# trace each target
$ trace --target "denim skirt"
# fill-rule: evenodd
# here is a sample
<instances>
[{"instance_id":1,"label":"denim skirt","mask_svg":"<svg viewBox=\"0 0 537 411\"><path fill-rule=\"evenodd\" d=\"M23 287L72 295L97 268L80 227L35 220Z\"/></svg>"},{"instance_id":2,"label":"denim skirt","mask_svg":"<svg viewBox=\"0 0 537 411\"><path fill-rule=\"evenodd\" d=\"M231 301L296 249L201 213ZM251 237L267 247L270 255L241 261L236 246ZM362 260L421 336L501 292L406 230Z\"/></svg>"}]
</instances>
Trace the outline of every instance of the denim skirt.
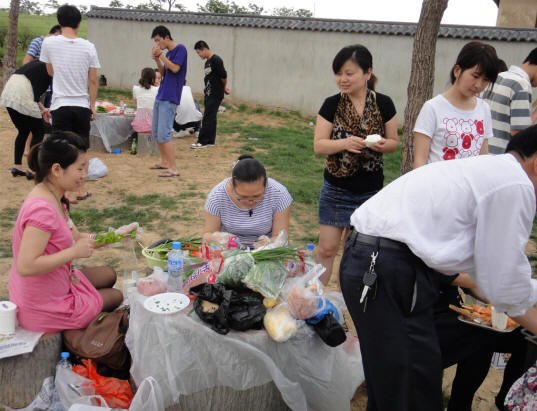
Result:
<instances>
[{"instance_id":1,"label":"denim skirt","mask_svg":"<svg viewBox=\"0 0 537 411\"><path fill-rule=\"evenodd\" d=\"M334 186L324 180L320 195L319 204L319 224L346 228L350 228L350 218L353 212L367 200L379 191L374 191L366 193L354 193L348 190Z\"/></svg>"}]
</instances>

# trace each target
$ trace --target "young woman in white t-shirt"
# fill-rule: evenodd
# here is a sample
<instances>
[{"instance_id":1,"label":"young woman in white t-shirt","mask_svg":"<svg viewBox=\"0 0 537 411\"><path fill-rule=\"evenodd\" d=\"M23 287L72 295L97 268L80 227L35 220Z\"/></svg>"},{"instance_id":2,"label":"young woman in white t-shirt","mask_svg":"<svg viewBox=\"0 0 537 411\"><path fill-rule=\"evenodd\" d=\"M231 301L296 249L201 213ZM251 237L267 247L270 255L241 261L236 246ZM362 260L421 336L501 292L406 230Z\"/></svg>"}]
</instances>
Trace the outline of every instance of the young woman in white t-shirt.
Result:
<instances>
[{"instance_id":1,"label":"young woman in white t-shirt","mask_svg":"<svg viewBox=\"0 0 537 411\"><path fill-rule=\"evenodd\" d=\"M152 117L154 101L158 92L158 87L155 86L155 72L153 68L147 68L147 67L142 70L138 85L133 85L133 97L137 103L137 109L135 117L132 123L132 126L135 131L139 133L151 133L152 127Z\"/></svg>"},{"instance_id":2,"label":"young woman in white t-shirt","mask_svg":"<svg viewBox=\"0 0 537 411\"><path fill-rule=\"evenodd\" d=\"M426 102L421 109L414 128L414 158L413 167L416 168L431 162L469 157L488 153L488 138L492 136L492 124L490 108L481 98L477 97L487 86L491 82L496 81L499 60L493 46L475 41L466 44L460 52L450 74L451 86L448 90Z\"/></svg>"}]
</instances>

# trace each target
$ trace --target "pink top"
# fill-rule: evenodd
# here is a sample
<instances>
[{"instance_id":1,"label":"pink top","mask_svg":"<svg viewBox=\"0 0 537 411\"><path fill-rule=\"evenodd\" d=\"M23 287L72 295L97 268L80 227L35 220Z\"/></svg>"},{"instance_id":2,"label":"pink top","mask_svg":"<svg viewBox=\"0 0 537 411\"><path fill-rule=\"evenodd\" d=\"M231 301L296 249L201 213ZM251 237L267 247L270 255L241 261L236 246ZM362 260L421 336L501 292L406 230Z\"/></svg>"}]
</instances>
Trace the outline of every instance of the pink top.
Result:
<instances>
[{"instance_id":1,"label":"pink top","mask_svg":"<svg viewBox=\"0 0 537 411\"><path fill-rule=\"evenodd\" d=\"M85 328L101 311L103 304L102 297L82 272L75 270L71 273L70 262L63 265L48 273L35 276L20 276L16 270L17 262L23 231L28 226L32 226L51 234L43 254L53 254L72 246L73 242L72 232L66 220L66 216L62 216L48 199L33 197L25 200L21 207L13 232L13 264L9 278L9 288L10 300L18 306L17 318L22 327L31 331L46 332L56 332L68 329L76 329Z\"/></svg>"}]
</instances>

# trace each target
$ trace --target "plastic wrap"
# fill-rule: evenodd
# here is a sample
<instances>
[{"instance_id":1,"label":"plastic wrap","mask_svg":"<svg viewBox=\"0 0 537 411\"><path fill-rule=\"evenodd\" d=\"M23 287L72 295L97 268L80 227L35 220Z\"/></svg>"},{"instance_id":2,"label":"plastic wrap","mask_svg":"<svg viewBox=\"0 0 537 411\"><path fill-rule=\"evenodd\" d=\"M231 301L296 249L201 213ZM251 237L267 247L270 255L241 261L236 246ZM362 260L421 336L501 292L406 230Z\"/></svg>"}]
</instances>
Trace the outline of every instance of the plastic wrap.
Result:
<instances>
[{"instance_id":1,"label":"plastic wrap","mask_svg":"<svg viewBox=\"0 0 537 411\"><path fill-rule=\"evenodd\" d=\"M224 257L224 261L222 269L216 279L216 283L222 283L227 286L234 287L243 287L242 281L243 279L254 265L255 262L251 254L247 252L237 250L228 252Z\"/></svg>"},{"instance_id":2,"label":"plastic wrap","mask_svg":"<svg viewBox=\"0 0 537 411\"><path fill-rule=\"evenodd\" d=\"M297 321L290 314L286 304L279 304L279 305L269 310L265 315L263 322L265 329L272 339L278 342L284 342L296 335L297 329Z\"/></svg>"},{"instance_id":3,"label":"plastic wrap","mask_svg":"<svg viewBox=\"0 0 537 411\"><path fill-rule=\"evenodd\" d=\"M160 267L155 267L153 273L149 276L144 278L138 279L137 284L136 282L138 292L142 295L146 296L150 296L166 292L167 290L167 276Z\"/></svg>"},{"instance_id":4,"label":"plastic wrap","mask_svg":"<svg viewBox=\"0 0 537 411\"><path fill-rule=\"evenodd\" d=\"M243 283L250 289L261 293L264 297L271 298L277 298L287 277L287 271L284 265L279 261L259 261L254 265L243 279Z\"/></svg>"},{"instance_id":5,"label":"plastic wrap","mask_svg":"<svg viewBox=\"0 0 537 411\"><path fill-rule=\"evenodd\" d=\"M130 374L137 385L145 378L153 375L162 389L165 408L178 403L180 396L193 394L203 390L224 386L237 390L244 390L273 381L281 393L283 399L290 408L297 411L318 411L349 410L351 398L364 379L360 350L352 350L351 356L341 347L331 348L324 344L310 327L298 327L296 336L284 343L278 343L272 340L264 330L251 330L247 332L230 331L227 335L218 335L196 317L185 311L170 315L153 314L143 308L144 297L136 293L132 300L130 328L125 339L133 360Z\"/></svg>"},{"instance_id":6,"label":"plastic wrap","mask_svg":"<svg viewBox=\"0 0 537 411\"><path fill-rule=\"evenodd\" d=\"M110 152L112 146L117 146L128 140L134 131L131 125L134 117L130 116L106 115L98 115L93 122L91 121L90 135L94 136L101 137L106 150Z\"/></svg>"}]
</instances>

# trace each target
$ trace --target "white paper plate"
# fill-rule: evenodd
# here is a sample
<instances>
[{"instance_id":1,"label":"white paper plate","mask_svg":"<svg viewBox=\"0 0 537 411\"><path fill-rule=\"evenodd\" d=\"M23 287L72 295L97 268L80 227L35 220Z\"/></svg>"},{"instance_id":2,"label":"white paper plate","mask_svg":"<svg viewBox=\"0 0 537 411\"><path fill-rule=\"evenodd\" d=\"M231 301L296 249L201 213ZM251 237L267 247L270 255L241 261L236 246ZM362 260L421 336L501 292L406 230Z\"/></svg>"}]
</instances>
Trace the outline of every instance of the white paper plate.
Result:
<instances>
[{"instance_id":1,"label":"white paper plate","mask_svg":"<svg viewBox=\"0 0 537 411\"><path fill-rule=\"evenodd\" d=\"M149 311L160 314L169 314L178 312L187 307L190 303L190 299L186 295L179 293L160 293L152 296L146 299L144 303L144 307Z\"/></svg>"}]
</instances>

